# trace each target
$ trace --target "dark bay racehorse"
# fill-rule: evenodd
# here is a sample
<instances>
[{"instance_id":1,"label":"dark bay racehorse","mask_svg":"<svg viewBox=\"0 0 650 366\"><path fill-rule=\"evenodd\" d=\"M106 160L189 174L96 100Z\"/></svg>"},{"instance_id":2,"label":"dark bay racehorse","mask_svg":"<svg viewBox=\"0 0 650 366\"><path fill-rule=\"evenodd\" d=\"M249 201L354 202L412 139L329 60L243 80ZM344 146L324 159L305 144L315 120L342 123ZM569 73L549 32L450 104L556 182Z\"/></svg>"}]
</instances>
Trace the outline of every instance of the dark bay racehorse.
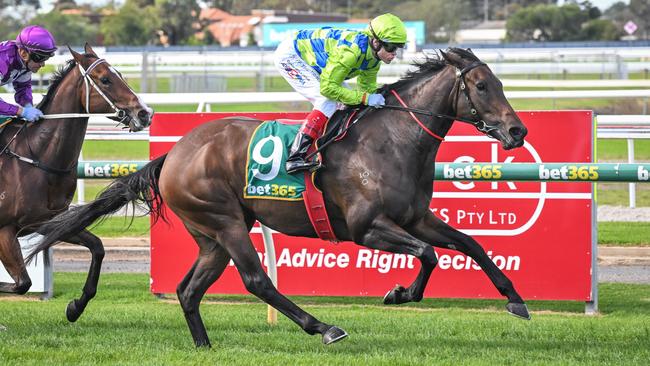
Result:
<instances>
[{"instance_id":1,"label":"dark bay racehorse","mask_svg":"<svg viewBox=\"0 0 650 366\"><path fill-rule=\"evenodd\" d=\"M88 122L88 113L114 113L113 118L126 125L132 131L138 131L151 124L152 112L128 86L122 78L105 60L98 58L90 46L86 45L84 55L71 51L73 58L56 73L46 95L38 106L48 118L32 124L11 124L5 127L0 137L0 260L15 283L0 283L0 292L24 294L32 285L28 275L16 235L30 234L30 225L43 222L66 210L71 202L76 188L77 165ZM70 303L67 316L72 321L76 320L89 300L95 295L104 250L100 239L87 231L82 230L60 239L66 242L87 247L92 252L92 263L81 298Z\"/></svg>"},{"instance_id":2,"label":"dark bay racehorse","mask_svg":"<svg viewBox=\"0 0 650 366\"><path fill-rule=\"evenodd\" d=\"M445 136L455 118L469 121L486 134L499 140L505 150L522 146L527 131L504 96L502 85L489 68L470 52L460 49L450 49L441 60L429 59L401 80L385 88L387 104L398 105L397 96L387 91L392 88L411 108L420 109L419 124L413 114L387 108L371 111L350 129L346 138L328 147L323 154L324 167L319 172L328 210L336 236L370 248L416 256L422 264L419 273L411 286L393 288L384 298L384 304L397 304L421 300L429 277L438 261L433 246L455 249L473 258L481 267L501 294L509 299L506 308L510 313L528 319L527 307L509 280L488 257L480 245L470 237L449 226L430 212L429 205L432 195L435 157L441 141L433 135ZM199 304L207 288L217 280L232 258L249 291L287 316L309 334L321 334L324 344L332 343L348 335L342 329L319 321L278 292L265 273L249 236L249 231L256 220L282 233L299 236L317 237L302 202L244 199L243 192L248 141L260 121L243 118L231 118L201 125L182 138L167 155L155 159L138 172L116 180L93 203L67 211L37 230L47 236L31 254L48 248L58 240L78 233L98 218L134 201L144 202L154 214L161 215L160 204L163 200L182 221L199 246L199 257L177 288L177 293L196 346L211 345L199 312Z\"/></svg>"}]
</instances>

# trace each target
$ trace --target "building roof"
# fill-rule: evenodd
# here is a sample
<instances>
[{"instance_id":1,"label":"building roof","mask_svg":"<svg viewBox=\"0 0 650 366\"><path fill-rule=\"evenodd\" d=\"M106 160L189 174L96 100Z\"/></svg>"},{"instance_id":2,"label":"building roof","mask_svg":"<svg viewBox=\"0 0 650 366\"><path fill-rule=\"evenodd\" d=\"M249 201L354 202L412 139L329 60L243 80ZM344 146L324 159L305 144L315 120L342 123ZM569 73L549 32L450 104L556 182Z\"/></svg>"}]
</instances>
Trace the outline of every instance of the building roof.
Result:
<instances>
[{"instance_id":1,"label":"building roof","mask_svg":"<svg viewBox=\"0 0 650 366\"><path fill-rule=\"evenodd\" d=\"M231 15L218 22L213 23L207 26L206 28L219 43L220 45L224 46L239 45L240 39L244 36L248 35L261 20L260 16L237 16Z\"/></svg>"},{"instance_id":2,"label":"building roof","mask_svg":"<svg viewBox=\"0 0 650 366\"><path fill-rule=\"evenodd\" d=\"M217 8L205 8L201 10L199 16L199 20L206 20L212 22L220 21L224 19L233 16L227 12Z\"/></svg>"}]
</instances>

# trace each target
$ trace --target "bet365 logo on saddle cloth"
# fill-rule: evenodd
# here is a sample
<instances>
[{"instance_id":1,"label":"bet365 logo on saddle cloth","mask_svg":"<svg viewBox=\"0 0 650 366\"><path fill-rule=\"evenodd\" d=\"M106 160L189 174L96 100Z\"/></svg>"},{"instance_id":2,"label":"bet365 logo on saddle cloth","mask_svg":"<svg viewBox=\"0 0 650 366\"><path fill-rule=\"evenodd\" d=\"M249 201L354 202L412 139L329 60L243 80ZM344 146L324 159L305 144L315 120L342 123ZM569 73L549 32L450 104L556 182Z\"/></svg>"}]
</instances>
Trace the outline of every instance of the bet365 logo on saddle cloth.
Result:
<instances>
[{"instance_id":1,"label":"bet365 logo on saddle cloth","mask_svg":"<svg viewBox=\"0 0 650 366\"><path fill-rule=\"evenodd\" d=\"M259 126L254 133L249 143L246 170L246 185L244 189L244 198L286 200L302 200L302 193L305 189L303 174L288 175L284 165L288 156L288 151L301 124L285 124L274 121L266 121Z\"/></svg>"}]
</instances>

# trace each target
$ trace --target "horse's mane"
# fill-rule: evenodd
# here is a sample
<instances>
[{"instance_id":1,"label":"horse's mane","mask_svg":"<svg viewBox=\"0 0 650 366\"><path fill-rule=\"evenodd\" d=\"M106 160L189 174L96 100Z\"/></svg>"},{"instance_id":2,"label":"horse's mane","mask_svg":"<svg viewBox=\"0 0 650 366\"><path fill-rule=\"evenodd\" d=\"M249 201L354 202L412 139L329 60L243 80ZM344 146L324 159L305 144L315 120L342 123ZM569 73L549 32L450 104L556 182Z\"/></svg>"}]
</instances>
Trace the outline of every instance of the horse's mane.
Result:
<instances>
[{"instance_id":1,"label":"horse's mane","mask_svg":"<svg viewBox=\"0 0 650 366\"><path fill-rule=\"evenodd\" d=\"M395 83L384 85L381 89L382 92L390 89L399 89L414 80L420 79L423 76L429 75L438 72L447 64L445 60L438 55L434 57L426 54L424 60L420 61L415 61L412 65L418 68L415 70L409 71ZM466 59L470 61L481 61L469 50L460 48L452 47L447 49L446 53L453 53L459 56L463 59Z\"/></svg>"},{"instance_id":2,"label":"horse's mane","mask_svg":"<svg viewBox=\"0 0 650 366\"><path fill-rule=\"evenodd\" d=\"M60 66L54 73L50 81L50 86L49 86L46 94L37 107L40 109L44 108L53 98L55 94L62 81L65 77L76 65L75 59L69 59L65 64ZM84 56L93 56L95 55L84 54Z\"/></svg>"}]
</instances>

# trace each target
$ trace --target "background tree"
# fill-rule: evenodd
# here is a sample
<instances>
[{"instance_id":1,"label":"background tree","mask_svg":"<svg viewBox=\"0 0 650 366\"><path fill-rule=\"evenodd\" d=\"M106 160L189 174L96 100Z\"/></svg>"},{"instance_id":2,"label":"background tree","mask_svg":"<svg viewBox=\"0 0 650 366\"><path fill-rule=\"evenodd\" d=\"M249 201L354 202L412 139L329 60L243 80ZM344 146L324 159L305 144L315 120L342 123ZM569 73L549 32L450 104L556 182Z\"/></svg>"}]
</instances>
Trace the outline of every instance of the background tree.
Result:
<instances>
[{"instance_id":1,"label":"background tree","mask_svg":"<svg viewBox=\"0 0 650 366\"><path fill-rule=\"evenodd\" d=\"M60 11L68 9L74 9L78 7L75 1L73 0L56 0L54 4L54 10Z\"/></svg>"},{"instance_id":2,"label":"background tree","mask_svg":"<svg viewBox=\"0 0 650 366\"><path fill-rule=\"evenodd\" d=\"M206 1L206 4L210 7L218 8L219 9L227 12L232 13L233 4L235 3L235 0L212 0L210 1Z\"/></svg>"},{"instance_id":3,"label":"background tree","mask_svg":"<svg viewBox=\"0 0 650 366\"><path fill-rule=\"evenodd\" d=\"M634 14L632 19L636 24L638 26L638 30L636 32L637 37L644 39L650 39L650 2L647 0L630 0L629 8L631 13Z\"/></svg>"},{"instance_id":4,"label":"background tree","mask_svg":"<svg viewBox=\"0 0 650 366\"><path fill-rule=\"evenodd\" d=\"M11 39L15 39L19 31L23 27L19 20L12 17L6 17L6 15L0 23L0 41Z\"/></svg>"},{"instance_id":5,"label":"background tree","mask_svg":"<svg viewBox=\"0 0 650 366\"><path fill-rule=\"evenodd\" d=\"M623 32L611 20L605 19L593 19L582 25L583 26L581 31L583 40L589 40L612 41L619 40L623 36Z\"/></svg>"},{"instance_id":6,"label":"background tree","mask_svg":"<svg viewBox=\"0 0 650 366\"><path fill-rule=\"evenodd\" d=\"M58 45L63 45L67 44L73 46L79 46L87 42L94 44L98 44L98 31L97 26L89 24L87 19L78 15L71 15L63 14L58 11L51 11L51 12L38 15L29 21L30 24L37 24L43 26L49 30L55 38Z\"/></svg>"},{"instance_id":7,"label":"background tree","mask_svg":"<svg viewBox=\"0 0 650 366\"><path fill-rule=\"evenodd\" d=\"M40 0L0 0L0 9L4 9L8 7L23 5L31 6L37 9L40 8Z\"/></svg>"},{"instance_id":8,"label":"background tree","mask_svg":"<svg viewBox=\"0 0 650 366\"><path fill-rule=\"evenodd\" d=\"M425 23L425 29L426 33L425 37L428 42L447 42L454 38L455 34L460 28L461 20L468 20L471 16L463 11L469 7L469 0L457 0L453 1L441 0L423 0L419 1L409 1L393 8L393 12L405 20L423 20Z\"/></svg>"},{"instance_id":9,"label":"background tree","mask_svg":"<svg viewBox=\"0 0 650 366\"><path fill-rule=\"evenodd\" d=\"M580 6L573 4L568 4L560 7L553 5L537 5L520 9L507 20L507 41L574 41L586 39L587 33L583 33L583 25L590 20L590 14L593 15L589 8L581 10Z\"/></svg>"},{"instance_id":10,"label":"background tree","mask_svg":"<svg viewBox=\"0 0 650 366\"><path fill-rule=\"evenodd\" d=\"M603 17L610 20L614 23L616 28L622 33L624 32L624 24L629 21L635 19L635 17L628 5L628 4L618 1L620 2L615 3L603 12ZM638 35L640 31L636 30L638 31L633 34Z\"/></svg>"},{"instance_id":11,"label":"background tree","mask_svg":"<svg viewBox=\"0 0 650 366\"><path fill-rule=\"evenodd\" d=\"M160 26L169 38L169 44L174 45L185 44L189 38L198 30L194 28L194 24L198 23L200 8L195 0L156 0L157 15L160 20Z\"/></svg>"},{"instance_id":12,"label":"background tree","mask_svg":"<svg viewBox=\"0 0 650 366\"><path fill-rule=\"evenodd\" d=\"M159 27L157 10L153 5L141 7L138 1L128 0L115 15L108 16L103 19L100 26L101 31L104 36L104 43L107 45L145 45L153 42L157 38L156 31Z\"/></svg>"}]
</instances>

